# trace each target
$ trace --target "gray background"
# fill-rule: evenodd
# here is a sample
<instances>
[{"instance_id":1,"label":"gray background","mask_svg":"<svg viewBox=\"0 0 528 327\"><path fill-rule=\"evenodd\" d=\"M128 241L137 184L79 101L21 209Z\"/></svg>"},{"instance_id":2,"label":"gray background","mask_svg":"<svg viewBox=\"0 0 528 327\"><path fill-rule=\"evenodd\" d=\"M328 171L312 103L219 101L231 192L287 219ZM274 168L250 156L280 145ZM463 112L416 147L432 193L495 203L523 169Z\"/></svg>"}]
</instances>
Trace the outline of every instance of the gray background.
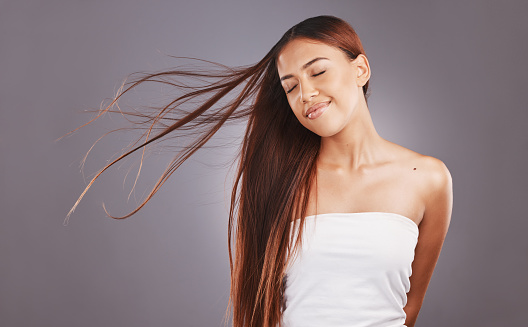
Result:
<instances>
[{"instance_id":1,"label":"gray background","mask_svg":"<svg viewBox=\"0 0 528 327\"><path fill-rule=\"evenodd\" d=\"M321 14L334 14L350 22L361 37L372 66L372 94L369 104L376 128L383 137L414 150L443 160L453 174L454 206L451 226L416 326L526 326L528 248L526 207L528 191L527 85L527 1L213 1L5 1L0 1L0 326L221 326L228 297L227 214L230 179L229 160L240 140L241 126L228 129L216 141L233 144L200 152L174 175L161 191L138 215L123 221L108 219L101 206L103 200L113 215L125 214L137 201L127 201L131 176L123 186L124 175L134 162L111 171L89 192L66 227L62 225L65 215L86 185L77 165L93 142L118 120L108 119L55 143L56 139L91 118L85 110L98 107L103 98L108 98L126 75L135 71L151 71L172 67L173 61L164 54L198 57L231 65L246 65L258 61L289 27L306 18ZM88 178L126 143L126 139L112 138L95 148L84 170ZM171 156L164 154L151 157L135 194L139 200Z\"/></svg>"}]
</instances>

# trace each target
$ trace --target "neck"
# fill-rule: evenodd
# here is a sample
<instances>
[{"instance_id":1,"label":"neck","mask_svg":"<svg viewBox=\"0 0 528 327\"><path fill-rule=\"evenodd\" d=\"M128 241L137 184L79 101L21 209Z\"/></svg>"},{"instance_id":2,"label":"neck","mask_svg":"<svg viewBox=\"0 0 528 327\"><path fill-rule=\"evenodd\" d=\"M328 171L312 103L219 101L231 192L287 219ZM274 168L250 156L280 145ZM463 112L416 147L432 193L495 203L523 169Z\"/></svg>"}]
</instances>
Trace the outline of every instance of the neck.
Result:
<instances>
[{"instance_id":1,"label":"neck","mask_svg":"<svg viewBox=\"0 0 528 327\"><path fill-rule=\"evenodd\" d=\"M339 133L329 137L322 137L318 161L319 166L335 169L357 170L379 162L383 153L383 147L386 141L379 136L373 124L372 119L364 98L361 98L354 112L349 124Z\"/></svg>"}]
</instances>

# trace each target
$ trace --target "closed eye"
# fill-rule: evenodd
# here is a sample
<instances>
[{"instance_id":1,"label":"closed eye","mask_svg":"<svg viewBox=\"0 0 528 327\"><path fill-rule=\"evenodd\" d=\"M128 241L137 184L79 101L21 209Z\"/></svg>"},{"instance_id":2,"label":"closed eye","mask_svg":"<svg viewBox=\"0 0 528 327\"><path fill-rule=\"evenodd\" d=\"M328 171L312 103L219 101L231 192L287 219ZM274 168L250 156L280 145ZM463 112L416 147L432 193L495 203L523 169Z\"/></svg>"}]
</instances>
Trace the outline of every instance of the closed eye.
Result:
<instances>
[{"instance_id":1,"label":"closed eye","mask_svg":"<svg viewBox=\"0 0 528 327\"><path fill-rule=\"evenodd\" d=\"M316 77L320 75L321 75L327 71L324 71L326 70L322 71L313 75L312 76L312 77ZM285 92L288 94L292 92L297 86L296 84L295 86L294 86L290 89L287 91Z\"/></svg>"}]
</instances>

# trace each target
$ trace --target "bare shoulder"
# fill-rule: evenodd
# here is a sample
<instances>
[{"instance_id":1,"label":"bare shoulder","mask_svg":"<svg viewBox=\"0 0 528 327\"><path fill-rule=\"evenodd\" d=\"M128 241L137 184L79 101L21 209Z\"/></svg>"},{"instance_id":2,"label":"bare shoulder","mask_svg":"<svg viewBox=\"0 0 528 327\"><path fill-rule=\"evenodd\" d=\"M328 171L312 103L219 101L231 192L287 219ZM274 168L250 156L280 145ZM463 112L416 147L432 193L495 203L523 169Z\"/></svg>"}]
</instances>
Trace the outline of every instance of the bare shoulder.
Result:
<instances>
[{"instance_id":1,"label":"bare shoulder","mask_svg":"<svg viewBox=\"0 0 528 327\"><path fill-rule=\"evenodd\" d=\"M434 184L441 184L446 182L451 179L451 175L446 165L441 160L431 156L421 154L412 150L391 142L395 151L395 159L404 167L408 169L410 166L416 173L423 173L423 175L428 177L429 181Z\"/></svg>"},{"instance_id":2,"label":"bare shoulder","mask_svg":"<svg viewBox=\"0 0 528 327\"><path fill-rule=\"evenodd\" d=\"M424 155L421 159L421 164L426 174L425 183L425 193L426 209L429 207L434 206L434 201L441 197L451 197L450 193L452 193L452 177L449 170L443 161L434 157Z\"/></svg>"},{"instance_id":3,"label":"bare shoulder","mask_svg":"<svg viewBox=\"0 0 528 327\"><path fill-rule=\"evenodd\" d=\"M435 189L447 187L452 181L451 174L444 162L434 157L425 155L421 155L421 158L419 158L420 164L429 177L428 179L429 185L431 188Z\"/></svg>"},{"instance_id":4,"label":"bare shoulder","mask_svg":"<svg viewBox=\"0 0 528 327\"><path fill-rule=\"evenodd\" d=\"M431 156L421 155L419 161L419 165L423 171L422 185L421 190L424 203L424 221L436 221L436 224L440 224L444 226L446 232L451 218L452 206L453 201L452 178L451 174L445 163L439 159Z\"/></svg>"},{"instance_id":5,"label":"bare shoulder","mask_svg":"<svg viewBox=\"0 0 528 327\"><path fill-rule=\"evenodd\" d=\"M450 172L444 162L437 158L419 153L404 147L397 145L399 156L401 158L400 163L406 170L411 169L420 176L420 180L423 185L424 183L427 189L436 189L448 187L452 180Z\"/></svg>"},{"instance_id":6,"label":"bare shoulder","mask_svg":"<svg viewBox=\"0 0 528 327\"><path fill-rule=\"evenodd\" d=\"M397 145L396 150L399 166L405 181L410 182L413 187L415 195L420 199L422 216L424 221L428 216L428 221L435 220L450 220L452 205L452 177L450 172L445 163L441 160L432 156L424 155L404 147Z\"/></svg>"}]
</instances>

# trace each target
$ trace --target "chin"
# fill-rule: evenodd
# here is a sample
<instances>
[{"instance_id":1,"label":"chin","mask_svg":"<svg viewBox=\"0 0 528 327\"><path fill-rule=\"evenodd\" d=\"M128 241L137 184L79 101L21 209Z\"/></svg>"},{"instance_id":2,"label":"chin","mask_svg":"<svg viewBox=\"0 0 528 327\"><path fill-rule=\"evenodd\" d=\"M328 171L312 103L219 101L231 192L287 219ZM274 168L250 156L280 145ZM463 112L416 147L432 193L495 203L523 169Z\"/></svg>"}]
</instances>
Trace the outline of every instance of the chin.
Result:
<instances>
[{"instance_id":1,"label":"chin","mask_svg":"<svg viewBox=\"0 0 528 327\"><path fill-rule=\"evenodd\" d=\"M337 122L331 123L333 122L325 122L323 125L323 121L319 122L317 123L319 124L314 124L310 126L304 126L313 132L314 133L321 137L331 137L337 134L343 130L343 127L341 123Z\"/></svg>"},{"instance_id":2,"label":"chin","mask_svg":"<svg viewBox=\"0 0 528 327\"><path fill-rule=\"evenodd\" d=\"M340 130L338 129L319 128L311 128L310 130L314 133L323 138L326 137L331 137L339 133Z\"/></svg>"}]
</instances>

